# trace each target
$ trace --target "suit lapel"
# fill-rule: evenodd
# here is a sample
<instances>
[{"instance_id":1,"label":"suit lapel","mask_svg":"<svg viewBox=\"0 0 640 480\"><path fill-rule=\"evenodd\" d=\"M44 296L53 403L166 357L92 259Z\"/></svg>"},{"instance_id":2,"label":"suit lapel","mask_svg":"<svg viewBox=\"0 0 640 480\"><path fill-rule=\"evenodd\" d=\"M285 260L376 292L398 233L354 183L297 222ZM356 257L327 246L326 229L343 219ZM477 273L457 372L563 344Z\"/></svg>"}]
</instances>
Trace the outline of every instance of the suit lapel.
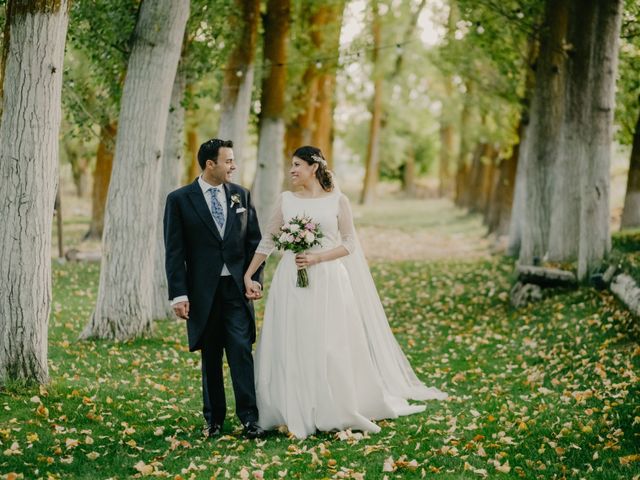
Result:
<instances>
[{"instance_id":1,"label":"suit lapel","mask_svg":"<svg viewBox=\"0 0 640 480\"><path fill-rule=\"evenodd\" d=\"M226 239L228 235L231 230L232 225L235 220L237 215L231 208L231 195L236 193L234 189L226 183L224 183L223 186L225 190L226 198L226 202L227 214L226 218L224 235L224 239Z\"/></svg>"},{"instance_id":2,"label":"suit lapel","mask_svg":"<svg viewBox=\"0 0 640 480\"><path fill-rule=\"evenodd\" d=\"M217 240L222 241L219 231L215 224L211 213L197 179L192 185L191 191L189 193L189 197L193 205L196 212L203 222L205 223Z\"/></svg>"}]
</instances>

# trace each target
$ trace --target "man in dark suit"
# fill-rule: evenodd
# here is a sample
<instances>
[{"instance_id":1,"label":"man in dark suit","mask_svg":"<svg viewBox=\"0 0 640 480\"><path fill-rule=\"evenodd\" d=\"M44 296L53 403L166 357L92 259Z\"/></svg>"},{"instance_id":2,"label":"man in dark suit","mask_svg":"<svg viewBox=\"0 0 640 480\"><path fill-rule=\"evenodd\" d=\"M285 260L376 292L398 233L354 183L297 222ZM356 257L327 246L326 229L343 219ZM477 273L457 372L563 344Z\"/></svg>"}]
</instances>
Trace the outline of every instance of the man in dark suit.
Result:
<instances>
[{"instance_id":1,"label":"man in dark suit","mask_svg":"<svg viewBox=\"0 0 640 480\"><path fill-rule=\"evenodd\" d=\"M212 139L201 145L197 156L203 174L192 183L172 192L167 197L164 218L164 230L169 297L177 316L186 319L190 351L201 350L202 363L203 413L207 423L207 436L214 437L221 433L226 411L222 355L225 350L230 369L236 403L236 412L243 426L245 436L252 438L262 437L265 432L259 427L255 393L252 348L256 336L255 319L252 301L261 297L260 272L253 276L254 282L249 291L245 291L243 275L261 238L256 213L248 190L230 182L235 166L231 141Z\"/></svg>"}]
</instances>

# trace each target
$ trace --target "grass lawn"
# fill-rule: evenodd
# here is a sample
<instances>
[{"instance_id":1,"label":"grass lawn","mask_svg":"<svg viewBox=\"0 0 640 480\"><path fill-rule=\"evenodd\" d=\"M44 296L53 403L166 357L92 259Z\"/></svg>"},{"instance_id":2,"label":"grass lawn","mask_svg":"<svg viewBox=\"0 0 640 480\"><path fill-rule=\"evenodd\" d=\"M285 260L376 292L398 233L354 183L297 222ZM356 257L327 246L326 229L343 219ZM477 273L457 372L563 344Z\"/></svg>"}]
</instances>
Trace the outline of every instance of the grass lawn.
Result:
<instances>
[{"instance_id":1,"label":"grass lawn","mask_svg":"<svg viewBox=\"0 0 640 480\"><path fill-rule=\"evenodd\" d=\"M406 479L433 476L444 479L477 478L640 478L640 393L637 386L640 369L639 325L609 293L588 289L549 292L541 303L516 311L507 305L514 264L505 258L469 260L399 261L376 262L372 269L395 334L420 378L452 395L447 402L429 402L425 413L381 422L382 433L364 436L356 432L321 433L302 442L278 432L261 441L248 441L241 437L230 390L228 419L222 439L206 440L202 433L199 355L187 352L185 325L173 319L157 323L153 336L125 343L76 341L95 303L99 273L97 264L67 264L54 266L54 286L49 345L51 384L41 388L12 385L0 392L0 478L129 478L149 475L179 479L200 478L327 478ZM365 214L362 218L364 225L376 223Z\"/></svg>"},{"instance_id":2,"label":"grass lawn","mask_svg":"<svg viewBox=\"0 0 640 480\"><path fill-rule=\"evenodd\" d=\"M525 478L629 478L640 474L640 399L637 374L640 362L637 325L609 294L587 289L554 294L534 307L515 312L506 304L512 266L505 260L475 262L377 263L373 270L397 337L421 378L450 392L450 401L429 403L426 413L384 422L381 434L365 436L350 432L324 433L301 442L277 433L263 441L243 440L231 403L225 437L215 441L206 440L201 434L199 356L186 351L184 325L175 321L158 322L153 337L125 343L75 341L95 302L98 275L98 265L71 264L55 267L50 346L51 385L41 388L11 387L1 393L0 472L24 474L24 478L124 478L151 473L172 478L351 478L418 478L435 474L442 478L520 477Z\"/></svg>"}]
</instances>

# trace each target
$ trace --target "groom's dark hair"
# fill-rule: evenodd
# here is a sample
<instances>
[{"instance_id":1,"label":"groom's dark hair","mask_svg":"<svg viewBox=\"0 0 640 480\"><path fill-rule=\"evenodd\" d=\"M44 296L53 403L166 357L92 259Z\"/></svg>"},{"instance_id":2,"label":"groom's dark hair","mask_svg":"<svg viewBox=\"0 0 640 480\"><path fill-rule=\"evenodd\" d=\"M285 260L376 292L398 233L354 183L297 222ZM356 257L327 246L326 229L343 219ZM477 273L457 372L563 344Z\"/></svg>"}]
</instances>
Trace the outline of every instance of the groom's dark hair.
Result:
<instances>
[{"instance_id":1,"label":"groom's dark hair","mask_svg":"<svg viewBox=\"0 0 640 480\"><path fill-rule=\"evenodd\" d=\"M233 148L233 142L230 140L223 140L215 138L207 141L202 144L199 149L198 154L198 162L202 170L205 170L206 160L212 160L216 163L218 157L219 149L224 147L229 148Z\"/></svg>"}]
</instances>

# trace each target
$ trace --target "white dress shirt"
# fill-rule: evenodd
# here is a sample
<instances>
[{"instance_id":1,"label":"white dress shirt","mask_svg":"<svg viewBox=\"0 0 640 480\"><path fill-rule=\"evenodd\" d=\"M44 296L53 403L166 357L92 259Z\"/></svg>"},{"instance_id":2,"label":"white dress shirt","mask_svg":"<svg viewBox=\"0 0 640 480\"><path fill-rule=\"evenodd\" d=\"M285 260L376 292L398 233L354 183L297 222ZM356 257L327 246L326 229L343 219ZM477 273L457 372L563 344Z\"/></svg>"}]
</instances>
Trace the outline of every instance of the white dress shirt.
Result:
<instances>
[{"instance_id":1,"label":"white dress shirt","mask_svg":"<svg viewBox=\"0 0 640 480\"><path fill-rule=\"evenodd\" d=\"M222 209L225 219L225 225L221 227L214 221L214 222L222 238L224 235L224 226L226 226L227 216L227 208L226 193L223 184L217 185L217 197L222 207ZM198 183L201 189L209 210L211 212L211 193L209 193L209 189L215 186L208 183L200 176L198 179ZM181 302L188 301L188 296L184 295L174 298L171 302L172 306ZM220 276L231 276L230 272L224 263Z\"/></svg>"}]
</instances>

